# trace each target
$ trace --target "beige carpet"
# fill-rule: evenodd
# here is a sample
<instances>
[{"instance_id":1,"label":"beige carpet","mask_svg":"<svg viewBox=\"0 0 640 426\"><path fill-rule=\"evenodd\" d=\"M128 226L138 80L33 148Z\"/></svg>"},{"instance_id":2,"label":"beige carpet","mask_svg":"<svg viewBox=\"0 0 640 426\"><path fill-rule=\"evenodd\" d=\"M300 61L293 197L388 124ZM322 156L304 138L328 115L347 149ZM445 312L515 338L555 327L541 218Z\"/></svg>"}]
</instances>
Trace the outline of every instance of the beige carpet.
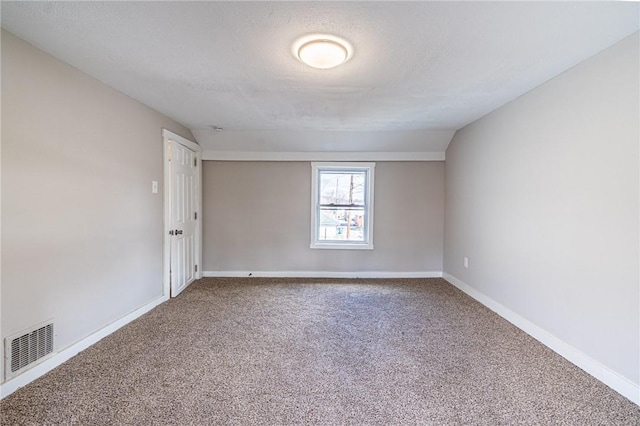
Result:
<instances>
[{"instance_id":1,"label":"beige carpet","mask_svg":"<svg viewBox=\"0 0 640 426\"><path fill-rule=\"evenodd\" d=\"M184 293L109 336L45 376L6 398L1 404L2 424L163 425L171 424L258 425L314 424L323 425L503 424L640 425L640 408L577 368L448 284L443 279L390 280L247 279L204 279L191 285Z\"/></svg>"}]
</instances>

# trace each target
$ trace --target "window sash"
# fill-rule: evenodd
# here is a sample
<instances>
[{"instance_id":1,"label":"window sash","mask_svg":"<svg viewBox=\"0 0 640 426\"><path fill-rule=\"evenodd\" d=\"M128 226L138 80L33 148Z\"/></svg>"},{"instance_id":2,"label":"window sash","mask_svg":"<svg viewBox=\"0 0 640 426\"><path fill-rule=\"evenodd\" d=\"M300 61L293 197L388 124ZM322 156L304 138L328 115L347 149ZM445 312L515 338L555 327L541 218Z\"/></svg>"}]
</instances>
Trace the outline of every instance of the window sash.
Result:
<instances>
[{"instance_id":1,"label":"window sash","mask_svg":"<svg viewBox=\"0 0 640 426\"><path fill-rule=\"evenodd\" d=\"M335 204L332 203L328 204L318 204L320 207L328 209L357 209L366 208L366 204Z\"/></svg>"}]
</instances>

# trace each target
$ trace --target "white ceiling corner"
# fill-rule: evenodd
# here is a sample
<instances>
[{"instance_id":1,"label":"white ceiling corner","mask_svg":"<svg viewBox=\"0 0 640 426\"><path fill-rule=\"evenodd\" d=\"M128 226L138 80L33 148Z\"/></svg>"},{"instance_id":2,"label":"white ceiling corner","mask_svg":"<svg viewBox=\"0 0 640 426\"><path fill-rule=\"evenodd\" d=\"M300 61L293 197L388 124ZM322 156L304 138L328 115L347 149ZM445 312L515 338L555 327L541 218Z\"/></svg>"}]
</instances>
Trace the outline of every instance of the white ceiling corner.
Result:
<instances>
[{"instance_id":1,"label":"white ceiling corner","mask_svg":"<svg viewBox=\"0 0 640 426\"><path fill-rule=\"evenodd\" d=\"M189 127L205 151L234 152L372 152L443 153L455 131L640 29L638 3L623 2L173 2L1 2L2 27L47 52ZM328 71L306 67L292 55L291 44L300 36L316 32L337 34L354 45L354 54L347 63ZM212 125L223 127L223 132L213 132Z\"/></svg>"}]
</instances>

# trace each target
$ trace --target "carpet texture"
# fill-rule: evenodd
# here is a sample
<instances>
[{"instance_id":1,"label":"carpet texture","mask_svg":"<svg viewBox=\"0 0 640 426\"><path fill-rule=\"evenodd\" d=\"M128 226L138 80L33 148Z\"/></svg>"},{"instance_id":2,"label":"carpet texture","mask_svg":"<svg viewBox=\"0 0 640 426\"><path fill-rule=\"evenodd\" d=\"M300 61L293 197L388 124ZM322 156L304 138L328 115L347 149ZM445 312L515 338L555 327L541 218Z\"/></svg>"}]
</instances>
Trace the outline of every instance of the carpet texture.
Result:
<instances>
[{"instance_id":1,"label":"carpet texture","mask_svg":"<svg viewBox=\"0 0 640 426\"><path fill-rule=\"evenodd\" d=\"M413 425L500 424L640 425L640 408L559 356L441 279L354 280L233 278L199 280L181 294L109 336L41 378L1 401L2 425L80 424L85 425L208 425Z\"/></svg>"}]
</instances>

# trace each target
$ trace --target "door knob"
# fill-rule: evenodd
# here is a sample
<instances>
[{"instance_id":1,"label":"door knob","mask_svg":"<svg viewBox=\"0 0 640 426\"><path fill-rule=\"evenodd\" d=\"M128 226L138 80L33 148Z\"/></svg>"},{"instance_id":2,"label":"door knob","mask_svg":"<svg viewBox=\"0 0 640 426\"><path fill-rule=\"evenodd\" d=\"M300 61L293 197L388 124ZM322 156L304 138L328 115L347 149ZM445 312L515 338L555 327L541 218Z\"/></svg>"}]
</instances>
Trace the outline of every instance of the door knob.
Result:
<instances>
[{"instance_id":1,"label":"door knob","mask_svg":"<svg viewBox=\"0 0 640 426\"><path fill-rule=\"evenodd\" d=\"M183 231L181 230L176 230L175 233L177 235L182 235L183 233Z\"/></svg>"}]
</instances>

